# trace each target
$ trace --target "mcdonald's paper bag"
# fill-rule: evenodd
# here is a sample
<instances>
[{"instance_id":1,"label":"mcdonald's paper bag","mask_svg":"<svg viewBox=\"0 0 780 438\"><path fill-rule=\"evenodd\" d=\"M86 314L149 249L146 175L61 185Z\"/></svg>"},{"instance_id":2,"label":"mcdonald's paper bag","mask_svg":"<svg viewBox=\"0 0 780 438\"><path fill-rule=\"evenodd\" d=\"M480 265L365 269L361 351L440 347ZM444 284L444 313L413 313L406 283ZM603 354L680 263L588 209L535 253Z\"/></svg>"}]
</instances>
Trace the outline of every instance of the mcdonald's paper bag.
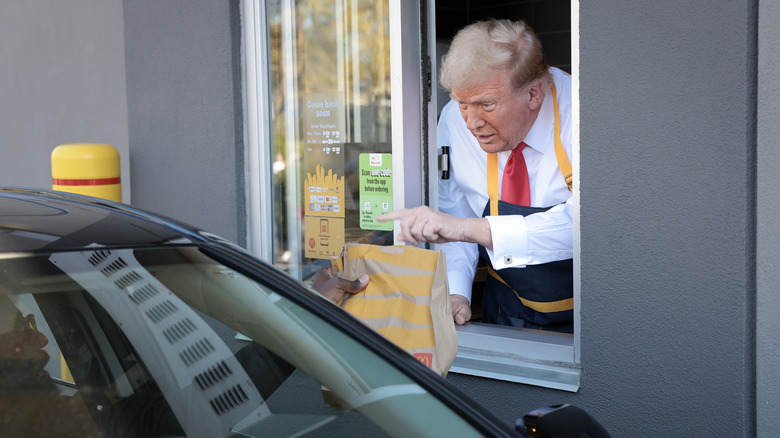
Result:
<instances>
[{"instance_id":1,"label":"mcdonald's paper bag","mask_svg":"<svg viewBox=\"0 0 780 438\"><path fill-rule=\"evenodd\" d=\"M443 376L447 374L457 352L457 339L451 311L444 253L407 246L382 246L350 243L345 246L340 257L332 259L333 267L340 277L352 280L366 273L371 277L366 289L345 299L341 305L347 311Z\"/></svg>"}]
</instances>

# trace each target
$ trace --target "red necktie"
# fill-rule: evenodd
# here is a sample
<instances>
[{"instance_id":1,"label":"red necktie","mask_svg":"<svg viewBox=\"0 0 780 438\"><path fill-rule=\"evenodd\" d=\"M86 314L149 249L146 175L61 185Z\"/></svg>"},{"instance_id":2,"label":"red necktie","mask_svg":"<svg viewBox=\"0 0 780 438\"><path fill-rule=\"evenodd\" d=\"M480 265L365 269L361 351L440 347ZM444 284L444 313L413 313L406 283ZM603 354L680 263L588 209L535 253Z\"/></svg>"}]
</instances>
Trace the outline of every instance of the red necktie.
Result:
<instances>
[{"instance_id":1,"label":"red necktie","mask_svg":"<svg viewBox=\"0 0 780 438\"><path fill-rule=\"evenodd\" d=\"M502 182L502 191L501 200L517 205L530 206L530 192L527 168L522 151L527 145L522 141L511 153L504 170Z\"/></svg>"}]
</instances>

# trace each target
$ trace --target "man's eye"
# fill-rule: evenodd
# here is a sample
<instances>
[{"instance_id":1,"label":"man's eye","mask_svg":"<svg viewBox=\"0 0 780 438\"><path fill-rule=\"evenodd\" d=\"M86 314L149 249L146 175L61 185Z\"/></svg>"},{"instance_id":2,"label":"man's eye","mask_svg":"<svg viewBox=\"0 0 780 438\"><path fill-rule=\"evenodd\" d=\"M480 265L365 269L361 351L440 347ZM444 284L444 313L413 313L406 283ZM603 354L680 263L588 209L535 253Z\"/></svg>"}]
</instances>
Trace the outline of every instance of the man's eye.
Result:
<instances>
[{"instance_id":1,"label":"man's eye","mask_svg":"<svg viewBox=\"0 0 780 438\"><path fill-rule=\"evenodd\" d=\"M489 111L493 110L496 106L496 104L492 102L488 103L484 103L482 104L482 108L487 111Z\"/></svg>"}]
</instances>

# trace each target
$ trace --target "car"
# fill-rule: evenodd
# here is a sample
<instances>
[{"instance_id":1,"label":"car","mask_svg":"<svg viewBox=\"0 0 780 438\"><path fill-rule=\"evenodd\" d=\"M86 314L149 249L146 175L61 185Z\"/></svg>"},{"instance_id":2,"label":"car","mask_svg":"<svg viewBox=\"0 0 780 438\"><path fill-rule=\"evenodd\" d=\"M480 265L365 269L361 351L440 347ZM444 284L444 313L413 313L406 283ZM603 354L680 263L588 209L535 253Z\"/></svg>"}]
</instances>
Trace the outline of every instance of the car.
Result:
<instances>
[{"instance_id":1,"label":"car","mask_svg":"<svg viewBox=\"0 0 780 438\"><path fill-rule=\"evenodd\" d=\"M492 436L524 436L527 427L508 425L441 377L312 289L232 243L189 225L120 203L68 193L22 188L0 188L0 429L1 436L166 436L217 437L293 436Z\"/></svg>"}]
</instances>

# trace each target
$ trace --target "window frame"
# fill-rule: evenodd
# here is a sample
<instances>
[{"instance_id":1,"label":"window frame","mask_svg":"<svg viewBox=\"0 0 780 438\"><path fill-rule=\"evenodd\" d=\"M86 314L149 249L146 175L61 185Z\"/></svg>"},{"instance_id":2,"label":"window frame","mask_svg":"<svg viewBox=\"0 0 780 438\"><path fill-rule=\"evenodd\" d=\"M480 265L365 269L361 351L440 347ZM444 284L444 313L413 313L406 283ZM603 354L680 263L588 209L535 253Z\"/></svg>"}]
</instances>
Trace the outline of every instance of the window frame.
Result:
<instances>
[{"instance_id":1,"label":"window frame","mask_svg":"<svg viewBox=\"0 0 780 438\"><path fill-rule=\"evenodd\" d=\"M572 124L572 154L571 161L574 180L572 190L574 208L573 229L574 309L574 332L571 336L533 330L512 328L472 322L456 327L458 338L458 352L450 372L573 392L577 392L581 382L581 288L580 207L579 174L580 152L579 141L580 137L579 64L579 0L571 0ZM435 210L438 206L438 172L432 172L429 177L430 205ZM429 148L430 157L437 157L436 122L430 124L428 134L433 151ZM436 63L431 64L432 89L436 91L438 82L438 69ZM428 44L428 59L438 59L435 44ZM435 14L429 14L428 29L435 29ZM431 93L430 99L435 109L437 104L437 93ZM428 0L430 10L435 10L435 0ZM429 41L436 40L429 33Z\"/></svg>"},{"instance_id":2,"label":"window frame","mask_svg":"<svg viewBox=\"0 0 780 438\"><path fill-rule=\"evenodd\" d=\"M272 174L268 170L272 166L270 150L272 150L270 109L268 103L270 99L270 76L266 66L270 65L266 2L262 1L243 1L242 52L244 56L243 92L245 99L245 139L246 177L247 233L247 245L249 250L263 260L273 260L273 235L272 222L262 218L273 217L272 184Z\"/></svg>"}]
</instances>

